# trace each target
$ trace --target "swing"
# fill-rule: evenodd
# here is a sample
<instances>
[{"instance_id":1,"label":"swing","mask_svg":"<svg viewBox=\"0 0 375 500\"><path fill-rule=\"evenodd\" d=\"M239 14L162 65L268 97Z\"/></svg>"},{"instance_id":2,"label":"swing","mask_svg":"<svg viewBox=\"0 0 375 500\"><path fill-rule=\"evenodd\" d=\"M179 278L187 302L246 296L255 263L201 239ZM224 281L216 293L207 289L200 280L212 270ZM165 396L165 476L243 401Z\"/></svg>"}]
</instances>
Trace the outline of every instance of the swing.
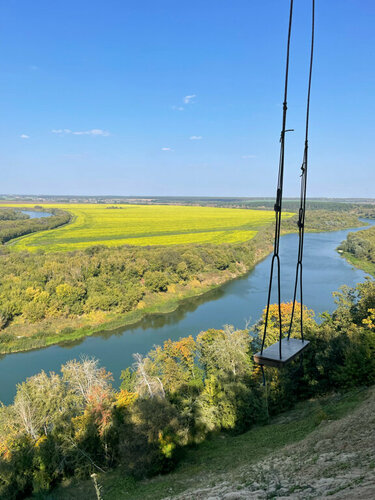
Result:
<instances>
[{"instance_id":1,"label":"swing","mask_svg":"<svg viewBox=\"0 0 375 500\"><path fill-rule=\"evenodd\" d=\"M301 354L304 349L309 345L309 341L300 339L290 338L281 338L281 346L279 341L266 348L261 352L255 353L254 358L255 362L262 365L279 368L288 363Z\"/></svg>"},{"instance_id":2,"label":"swing","mask_svg":"<svg viewBox=\"0 0 375 500\"><path fill-rule=\"evenodd\" d=\"M304 339L303 328L303 302L302 269L306 200L308 153L308 140L309 116L314 42L315 0L312 0L312 20L311 43L306 112L304 153L301 169L301 182L300 205L298 217L299 239L298 254L294 290L293 304L288 334L285 338L283 334L281 310L281 291L279 245L280 236L282 201L284 169L285 133L291 130L286 130L287 99L290 45L293 9L293 0L291 0L290 5L289 21L287 45L286 64L283 109L282 128L280 140L280 152L278 182L274 208L276 217L275 227L274 248L272 259L266 312L261 350L254 355L254 361L261 365L263 372L263 366L267 366L279 368L290 362L301 354L308 347L309 341ZM277 263L278 295L279 338L277 342L265 348L273 278L273 274L275 262ZM301 339L291 338L291 334L293 323L297 295L298 281L300 285L301 317L300 321Z\"/></svg>"}]
</instances>

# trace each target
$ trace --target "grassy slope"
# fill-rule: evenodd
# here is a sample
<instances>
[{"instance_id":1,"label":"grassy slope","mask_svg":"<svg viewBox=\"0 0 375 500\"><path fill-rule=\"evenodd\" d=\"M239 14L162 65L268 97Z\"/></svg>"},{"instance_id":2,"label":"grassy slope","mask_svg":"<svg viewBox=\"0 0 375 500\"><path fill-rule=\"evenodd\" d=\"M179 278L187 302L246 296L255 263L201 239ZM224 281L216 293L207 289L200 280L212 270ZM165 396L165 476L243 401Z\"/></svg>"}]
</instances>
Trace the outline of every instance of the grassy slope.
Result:
<instances>
[{"instance_id":1,"label":"grassy slope","mask_svg":"<svg viewBox=\"0 0 375 500\"><path fill-rule=\"evenodd\" d=\"M131 245L139 246L156 245L169 245L193 243L210 243L215 244L244 242L254 237L260 227L272 222L274 218L273 212L267 211L224 208L180 206L136 205L117 205L115 210L110 205L92 204L67 204L65 205L43 205L45 209L58 207L73 214L73 221L68 225L51 231L38 233L26 236L13 241L11 245L13 249L34 251L40 249L47 251L67 251L85 248L99 243L108 246ZM283 217L288 217L292 214L285 213Z\"/></svg>"},{"instance_id":2,"label":"grassy slope","mask_svg":"<svg viewBox=\"0 0 375 500\"><path fill-rule=\"evenodd\" d=\"M287 467L277 466L282 473L296 479L288 487L291 493L300 487L308 473L303 471L297 482L294 470L311 459L312 464L319 462L319 448L311 444L327 438L324 434L336 437L336 441L329 451L340 455L340 442L351 439L349 435L340 434L341 427L347 429L348 423L353 429L353 436L360 435L360 429L367 426L369 432L373 431L375 403L375 390L360 390L344 395L332 395L328 397L299 404L294 410L281 415L273 420L269 425L255 428L242 435L234 437L221 434L195 448L187 451L173 473L137 483L121 474L121 470L99 475L98 479L102 487L103 500L133 499L138 500L173 498L187 491L183 498L222 498L221 493L225 494L253 488L256 479L263 494L275 478L276 471L271 467L275 459L287 464L293 453L306 452L306 456L299 458L296 464ZM91 480L62 485L50 495L32 497L49 500L72 500L77 498L96 499ZM338 473L347 467L336 461ZM368 467L369 471L375 465L369 460ZM253 498L249 491L243 498ZM273 498L273 494L269 495L265 494L264 498ZM308 498L307 494L299 498ZM375 448L371 449L375 456ZM310 480L306 477L306 484Z\"/></svg>"}]
</instances>

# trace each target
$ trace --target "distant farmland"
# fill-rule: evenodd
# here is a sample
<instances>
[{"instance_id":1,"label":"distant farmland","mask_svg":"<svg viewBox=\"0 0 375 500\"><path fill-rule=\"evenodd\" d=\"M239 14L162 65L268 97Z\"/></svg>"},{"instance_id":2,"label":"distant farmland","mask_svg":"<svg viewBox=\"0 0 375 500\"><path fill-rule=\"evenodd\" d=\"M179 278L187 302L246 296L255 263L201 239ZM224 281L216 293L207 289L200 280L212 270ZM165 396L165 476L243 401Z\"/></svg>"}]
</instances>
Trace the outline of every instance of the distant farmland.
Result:
<instances>
[{"instance_id":1,"label":"distant farmland","mask_svg":"<svg viewBox=\"0 0 375 500\"><path fill-rule=\"evenodd\" d=\"M49 252L81 249L95 245L117 246L124 245L142 246L210 243L214 244L243 242L254 237L260 227L272 222L274 218L274 211L268 211L222 208L182 206L136 205L70 204L42 204L43 208L59 208L73 214L72 222L59 228L35 233L22 237L10 243L12 249L35 251L41 248ZM15 207L25 207L25 205L11 205Z\"/></svg>"}]
</instances>

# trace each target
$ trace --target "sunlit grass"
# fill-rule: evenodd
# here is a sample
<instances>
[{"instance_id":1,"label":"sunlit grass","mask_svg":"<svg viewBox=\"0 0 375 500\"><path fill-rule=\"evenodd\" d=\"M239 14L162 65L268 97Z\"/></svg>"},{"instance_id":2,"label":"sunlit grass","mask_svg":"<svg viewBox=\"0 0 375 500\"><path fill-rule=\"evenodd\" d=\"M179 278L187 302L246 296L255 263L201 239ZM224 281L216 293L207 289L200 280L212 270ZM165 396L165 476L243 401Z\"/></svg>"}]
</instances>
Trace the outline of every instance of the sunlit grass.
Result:
<instances>
[{"instance_id":1,"label":"sunlit grass","mask_svg":"<svg viewBox=\"0 0 375 500\"><path fill-rule=\"evenodd\" d=\"M147 205L116 205L116 210L112 205L94 204L42 204L45 209L57 207L70 212L73 216L72 222L60 228L31 234L13 241L10 246L14 249L34 251L41 249L48 251L65 251L80 249L99 244L108 246L131 245L139 246L188 244L193 243L208 243L215 244L244 242L254 237L260 227L270 223L274 220L274 212L268 211L206 207ZM12 206L25 207L24 203ZM283 214L287 217L292 214Z\"/></svg>"}]
</instances>

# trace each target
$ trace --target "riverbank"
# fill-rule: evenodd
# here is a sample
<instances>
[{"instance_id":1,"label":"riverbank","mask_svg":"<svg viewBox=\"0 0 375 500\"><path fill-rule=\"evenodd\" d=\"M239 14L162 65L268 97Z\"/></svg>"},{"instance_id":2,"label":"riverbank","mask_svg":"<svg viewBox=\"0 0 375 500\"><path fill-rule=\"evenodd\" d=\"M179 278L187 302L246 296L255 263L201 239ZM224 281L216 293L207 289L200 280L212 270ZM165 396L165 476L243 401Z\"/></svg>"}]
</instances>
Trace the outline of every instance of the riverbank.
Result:
<instances>
[{"instance_id":1,"label":"riverbank","mask_svg":"<svg viewBox=\"0 0 375 500\"><path fill-rule=\"evenodd\" d=\"M349 233L345 241L339 246L338 250L344 258L354 266L375 277L375 230L373 226L367 229L353 233Z\"/></svg>"},{"instance_id":2,"label":"riverbank","mask_svg":"<svg viewBox=\"0 0 375 500\"><path fill-rule=\"evenodd\" d=\"M367 273L375 277L375 264L371 263L364 259L361 259L356 257L352 254L348 252L344 252L340 255L344 258L351 264L357 268L362 270Z\"/></svg>"}]
</instances>

